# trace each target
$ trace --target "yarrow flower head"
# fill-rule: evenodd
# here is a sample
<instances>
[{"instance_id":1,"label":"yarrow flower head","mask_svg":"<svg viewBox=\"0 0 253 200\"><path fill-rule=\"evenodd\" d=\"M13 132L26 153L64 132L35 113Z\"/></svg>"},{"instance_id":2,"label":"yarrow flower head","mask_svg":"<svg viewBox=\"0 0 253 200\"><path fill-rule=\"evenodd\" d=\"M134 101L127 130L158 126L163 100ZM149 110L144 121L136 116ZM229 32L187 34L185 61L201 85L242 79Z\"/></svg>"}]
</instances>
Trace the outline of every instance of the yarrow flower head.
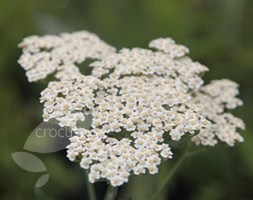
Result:
<instances>
[{"instance_id":1,"label":"yarrow flower head","mask_svg":"<svg viewBox=\"0 0 253 200\"><path fill-rule=\"evenodd\" d=\"M237 141L243 141L242 137L236 130L245 128L243 122L227 111L241 105L242 101L237 98L238 92L238 84L228 80L218 80L204 86L201 75L209 69L185 55L190 51L185 46L176 44L171 38L161 38L151 41L149 45L150 49L135 48L131 49L124 48L117 52L114 48L101 41L98 37L86 32L80 32L71 34L63 34L59 37L55 36L33 37L24 40L21 46L24 47L24 54L19 61L27 71L28 80L33 81L45 78L48 74L57 70L56 81L51 81L48 86L41 94L41 101L44 105L43 116L45 121L56 119L60 126L68 126L77 134L70 139L70 143L67 147L67 156L72 161L78 160L82 168L88 170L90 183L102 179L106 179L114 186L119 186L126 182L131 174L137 175L147 173L156 174L161 161L165 159L171 159L173 155L170 145L170 141L178 141L185 135L191 136L191 140L197 144L214 146L220 140L231 146ZM88 57L98 60L90 64L92 71L91 75L82 75L74 63L83 61ZM91 118L90 128L84 127L84 123ZM46 52L41 50L47 48Z\"/></svg>"}]
</instances>

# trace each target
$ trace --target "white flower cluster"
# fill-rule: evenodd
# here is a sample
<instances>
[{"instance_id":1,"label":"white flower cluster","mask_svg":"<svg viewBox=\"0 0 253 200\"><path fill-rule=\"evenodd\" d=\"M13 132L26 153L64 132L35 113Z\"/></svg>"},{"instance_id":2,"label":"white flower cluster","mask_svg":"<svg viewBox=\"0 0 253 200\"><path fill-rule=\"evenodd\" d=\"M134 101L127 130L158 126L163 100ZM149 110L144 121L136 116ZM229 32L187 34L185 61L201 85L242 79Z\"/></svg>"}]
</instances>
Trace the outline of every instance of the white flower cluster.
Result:
<instances>
[{"instance_id":1,"label":"white flower cluster","mask_svg":"<svg viewBox=\"0 0 253 200\"><path fill-rule=\"evenodd\" d=\"M100 46L98 60L90 65L93 73L89 76L81 74L78 69L72 70L75 59L70 56L82 55L82 61L88 56L95 58L94 54L86 54L88 50L83 50L91 45L82 46L82 52L78 47L73 54L68 50L68 56L62 55L60 60L65 59L64 63L71 63L70 69L65 68L63 72L58 73L59 81L51 81L48 86L41 94L41 101L44 105L43 116L44 120L56 119L60 126L68 126L77 134L71 138L71 142L68 146L67 155L71 161L79 160L81 167L89 171L89 181L94 182L101 179L106 179L114 186L119 186L126 182L131 174L137 175L147 173L154 174L158 172L158 166L163 159L171 159L173 154L169 145L169 141L178 141L186 134L192 135L192 139L196 144L209 145L215 145L218 139L232 146L235 142L243 140L237 129L244 129L243 121L226 112L226 109L233 109L243 103L235 96L239 93L237 84L228 80L213 81L208 85L202 87L203 81L200 76L209 69L184 55L190 51L185 47L177 44L170 38L152 40L149 46L158 50L156 51L138 48L128 49L123 49L116 53L113 48L104 45ZM83 125L88 118L92 118L91 126L88 130ZM96 44L92 51L93 53L98 51ZM40 69L34 61L32 67ZM33 41L33 46L42 46ZM62 42L60 48L65 48ZM68 49L71 45L67 42ZM74 37L76 43L78 38Z\"/></svg>"},{"instance_id":2,"label":"white flower cluster","mask_svg":"<svg viewBox=\"0 0 253 200\"><path fill-rule=\"evenodd\" d=\"M201 113L206 116L206 118L212 122L204 129L203 129L195 136L191 139L197 144L208 145L214 146L217 142L217 138L231 146L234 146L235 141L243 142L242 136L237 132L237 128L243 129L245 128L242 120L233 116L232 114L226 111L226 109L233 109L240 105L242 105L242 101L235 96L238 95L238 85L234 82L225 79L223 80L217 80L213 81L208 85L201 88L201 90L195 93L195 97L190 101L191 106L199 108Z\"/></svg>"},{"instance_id":3,"label":"white flower cluster","mask_svg":"<svg viewBox=\"0 0 253 200\"><path fill-rule=\"evenodd\" d=\"M23 50L23 53L21 57L18 62L27 72L26 73L29 81L32 82L40 80L46 78L50 74L55 72L59 72L55 77L59 79L66 78L70 79L78 74L79 70L76 64L82 63L84 61L88 58L93 59L101 59L115 52L115 48L112 47L101 40L94 34L90 33L86 31L81 31L70 34L68 33L61 34L60 36L48 35L43 37L35 36L31 36L24 39L19 45Z\"/></svg>"},{"instance_id":4,"label":"white flower cluster","mask_svg":"<svg viewBox=\"0 0 253 200\"><path fill-rule=\"evenodd\" d=\"M156 39L150 42L149 45L150 48L154 48L160 50L164 52L169 56L172 58L182 57L183 56L188 53L189 53L189 49L186 47L185 46L176 44L175 41L170 38L158 38L160 39Z\"/></svg>"}]
</instances>

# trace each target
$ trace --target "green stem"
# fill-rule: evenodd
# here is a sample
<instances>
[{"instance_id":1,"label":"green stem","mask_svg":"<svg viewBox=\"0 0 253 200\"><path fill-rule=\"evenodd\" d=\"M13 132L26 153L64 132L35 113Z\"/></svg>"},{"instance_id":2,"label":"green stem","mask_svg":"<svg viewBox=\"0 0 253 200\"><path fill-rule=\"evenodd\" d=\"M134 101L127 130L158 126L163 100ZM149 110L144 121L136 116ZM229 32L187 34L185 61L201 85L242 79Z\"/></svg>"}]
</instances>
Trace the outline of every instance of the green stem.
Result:
<instances>
[{"instance_id":1,"label":"green stem","mask_svg":"<svg viewBox=\"0 0 253 200\"><path fill-rule=\"evenodd\" d=\"M116 197L118 188L116 187L112 187L114 186L109 185L106 192L104 200L114 200Z\"/></svg>"},{"instance_id":2,"label":"green stem","mask_svg":"<svg viewBox=\"0 0 253 200\"><path fill-rule=\"evenodd\" d=\"M150 200L155 200L159 199L159 196L163 191L166 187L173 176L177 170L183 162L188 156L188 154L186 151L179 159L176 164L172 167L167 175L163 181L160 185L160 186L154 193L151 197Z\"/></svg>"},{"instance_id":3,"label":"green stem","mask_svg":"<svg viewBox=\"0 0 253 200\"><path fill-rule=\"evenodd\" d=\"M85 178L87 190L88 194L89 200L96 200L96 197L93 184L91 183L90 182L88 178L88 174L89 173L85 172Z\"/></svg>"}]
</instances>

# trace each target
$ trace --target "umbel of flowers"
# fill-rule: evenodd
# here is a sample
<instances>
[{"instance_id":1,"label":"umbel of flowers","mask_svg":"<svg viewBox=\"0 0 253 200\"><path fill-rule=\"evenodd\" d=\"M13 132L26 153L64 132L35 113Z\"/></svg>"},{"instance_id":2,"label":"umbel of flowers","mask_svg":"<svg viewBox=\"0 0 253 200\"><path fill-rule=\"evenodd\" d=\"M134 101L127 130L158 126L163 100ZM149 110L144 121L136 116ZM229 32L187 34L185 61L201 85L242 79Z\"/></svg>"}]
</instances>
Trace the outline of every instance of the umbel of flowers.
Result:
<instances>
[{"instance_id":1,"label":"umbel of flowers","mask_svg":"<svg viewBox=\"0 0 253 200\"><path fill-rule=\"evenodd\" d=\"M219 140L233 147L236 141L243 142L242 136L238 133L238 129L244 129L244 124L242 120L232 115L229 110L243 104L241 100L237 98L238 92L238 84L229 80L215 80L204 86L201 76L209 69L187 56L189 48L176 44L171 38L161 38L151 41L148 49L135 48L131 49L125 48L118 51L113 47L104 42L95 35L86 31L82 31L70 34L65 33L58 36L49 35L44 37L32 36L24 39L20 46L24 50L19 62L26 71L29 82L45 79L51 73L56 80L50 82L45 90L41 94L40 102L44 104L43 119L47 121L54 119L62 126L68 126L77 134L70 139L70 143L67 147L67 157L72 161L76 160L80 161L80 166L88 171L90 183L102 179L108 180L112 186L119 186L126 182L131 174L139 175L145 173L156 174L161 161L165 159L171 159L173 155L170 145L170 141L178 141L185 135L190 135L192 142L198 145L205 145L214 146ZM83 62L88 58L96 60L88 66L92 69L91 75L83 75L76 65ZM86 129L81 125L88 118L92 119L90 128Z\"/></svg>"}]
</instances>

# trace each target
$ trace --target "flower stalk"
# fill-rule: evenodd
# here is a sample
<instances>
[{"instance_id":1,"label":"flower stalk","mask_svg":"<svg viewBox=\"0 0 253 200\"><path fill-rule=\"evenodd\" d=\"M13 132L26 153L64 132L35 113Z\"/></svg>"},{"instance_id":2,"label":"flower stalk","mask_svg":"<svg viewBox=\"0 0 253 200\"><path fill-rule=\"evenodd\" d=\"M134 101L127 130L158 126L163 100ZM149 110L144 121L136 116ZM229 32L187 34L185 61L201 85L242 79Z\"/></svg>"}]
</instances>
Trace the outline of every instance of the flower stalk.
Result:
<instances>
[{"instance_id":1,"label":"flower stalk","mask_svg":"<svg viewBox=\"0 0 253 200\"><path fill-rule=\"evenodd\" d=\"M151 196L150 200L155 200L159 199L159 195L161 194L168 184L175 173L179 168L184 161L190 154L187 152L185 152L179 159L176 163L171 169L168 173L167 175L160 185L160 187L154 192L153 196Z\"/></svg>"},{"instance_id":2,"label":"flower stalk","mask_svg":"<svg viewBox=\"0 0 253 200\"><path fill-rule=\"evenodd\" d=\"M85 172L85 178L87 190L88 194L89 200L96 200L96 197L94 187L92 183L91 184L88 178L88 174L89 173Z\"/></svg>"},{"instance_id":3,"label":"flower stalk","mask_svg":"<svg viewBox=\"0 0 253 200\"><path fill-rule=\"evenodd\" d=\"M104 200L114 200L116 198L118 190L118 187L114 187L110 185L109 185L106 192Z\"/></svg>"}]
</instances>

